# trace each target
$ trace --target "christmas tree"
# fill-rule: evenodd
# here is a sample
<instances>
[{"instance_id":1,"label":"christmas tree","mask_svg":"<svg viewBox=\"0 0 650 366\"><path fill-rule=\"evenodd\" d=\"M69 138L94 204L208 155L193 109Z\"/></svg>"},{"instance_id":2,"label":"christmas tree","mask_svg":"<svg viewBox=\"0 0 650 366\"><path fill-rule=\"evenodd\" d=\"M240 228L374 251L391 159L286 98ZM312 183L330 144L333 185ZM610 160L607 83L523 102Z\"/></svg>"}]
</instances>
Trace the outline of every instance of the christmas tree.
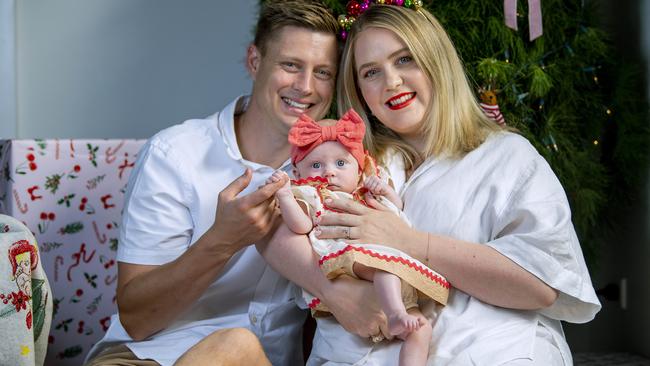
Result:
<instances>
[{"instance_id":1,"label":"christmas tree","mask_svg":"<svg viewBox=\"0 0 650 366\"><path fill-rule=\"evenodd\" d=\"M588 263L593 267L597 262L598 247L613 227L612 207L631 201L647 169L649 138L647 111L639 68L618 61L606 33L597 26L594 0L586 4L584 0L540 0L543 17L543 34L532 40L529 30L529 4L535 1L511 1L517 9L511 12L518 31L506 26L503 0L424 0L421 5L438 18L449 34L465 64L466 70L487 113L496 119L500 110L505 123L526 137L548 161L566 190L572 209L572 218ZM368 0L346 1L324 0L336 16L348 14L347 7L367 4ZM410 4L416 0L373 0L369 2Z\"/></svg>"}]
</instances>

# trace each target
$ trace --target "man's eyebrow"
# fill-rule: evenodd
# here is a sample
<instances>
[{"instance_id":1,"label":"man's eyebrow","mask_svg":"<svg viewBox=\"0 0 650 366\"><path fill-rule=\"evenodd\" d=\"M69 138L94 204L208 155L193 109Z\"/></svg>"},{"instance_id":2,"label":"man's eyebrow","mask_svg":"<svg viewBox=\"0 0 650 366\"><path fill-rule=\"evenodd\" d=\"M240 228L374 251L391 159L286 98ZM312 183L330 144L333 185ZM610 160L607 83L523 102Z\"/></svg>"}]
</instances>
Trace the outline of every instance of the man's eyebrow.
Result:
<instances>
[{"instance_id":1,"label":"man's eyebrow","mask_svg":"<svg viewBox=\"0 0 650 366\"><path fill-rule=\"evenodd\" d=\"M298 64L304 65L305 61L301 59L302 58L296 56L279 54L277 57L278 62L284 62L289 61ZM315 65L315 68L321 68L336 69L337 65L333 63L322 63L324 64L319 64Z\"/></svg>"},{"instance_id":2,"label":"man's eyebrow","mask_svg":"<svg viewBox=\"0 0 650 366\"><path fill-rule=\"evenodd\" d=\"M404 47L390 54L387 58L392 58L405 51L408 51L408 47ZM365 68L374 64L375 64L375 62L371 62L373 61L366 63L357 68L357 72Z\"/></svg>"}]
</instances>

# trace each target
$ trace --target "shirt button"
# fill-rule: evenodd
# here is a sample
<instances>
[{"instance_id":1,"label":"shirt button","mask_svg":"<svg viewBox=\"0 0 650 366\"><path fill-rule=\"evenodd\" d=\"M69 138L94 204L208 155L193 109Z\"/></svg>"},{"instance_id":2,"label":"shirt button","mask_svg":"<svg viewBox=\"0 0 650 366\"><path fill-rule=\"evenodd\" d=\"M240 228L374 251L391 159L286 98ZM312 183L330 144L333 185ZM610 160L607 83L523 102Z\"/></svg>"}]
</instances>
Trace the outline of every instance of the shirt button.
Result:
<instances>
[{"instance_id":1,"label":"shirt button","mask_svg":"<svg viewBox=\"0 0 650 366\"><path fill-rule=\"evenodd\" d=\"M252 315L251 314L250 319L253 325L254 323L254 326L257 322L257 318L256 315Z\"/></svg>"}]
</instances>

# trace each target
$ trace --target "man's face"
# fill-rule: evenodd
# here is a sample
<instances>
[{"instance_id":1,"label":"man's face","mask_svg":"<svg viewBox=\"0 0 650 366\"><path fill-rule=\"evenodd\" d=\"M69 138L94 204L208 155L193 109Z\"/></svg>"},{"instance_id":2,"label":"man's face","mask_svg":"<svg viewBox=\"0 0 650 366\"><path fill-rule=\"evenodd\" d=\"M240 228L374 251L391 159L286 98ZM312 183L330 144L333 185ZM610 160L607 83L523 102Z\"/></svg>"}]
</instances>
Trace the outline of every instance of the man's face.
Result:
<instances>
[{"instance_id":1,"label":"man's face","mask_svg":"<svg viewBox=\"0 0 650 366\"><path fill-rule=\"evenodd\" d=\"M278 34L268 40L263 55L257 47L251 46L248 55L248 67L254 82L250 108L256 108L261 115L285 136L301 114L305 113L315 120L319 120L327 113L334 92L337 66L337 48L336 37L331 34L316 32L295 26L286 26L279 30Z\"/></svg>"}]
</instances>

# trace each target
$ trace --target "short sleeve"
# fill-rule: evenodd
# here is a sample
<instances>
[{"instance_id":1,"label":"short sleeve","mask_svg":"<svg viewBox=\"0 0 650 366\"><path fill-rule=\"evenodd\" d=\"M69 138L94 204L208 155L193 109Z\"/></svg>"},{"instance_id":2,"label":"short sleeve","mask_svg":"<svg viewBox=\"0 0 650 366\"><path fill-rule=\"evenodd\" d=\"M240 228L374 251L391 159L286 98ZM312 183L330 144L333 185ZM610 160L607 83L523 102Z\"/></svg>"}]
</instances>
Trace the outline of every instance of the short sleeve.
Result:
<instances>
[{"instance_id":1,"label":"short sleeve","mask_svg":"<svg viewBox=\"0 0 650 366\"><path fill-rule=\"evenodd\" d=\"M559 292L559 297L553 305L540 311L544 315L554 319L577 323L589 322L600 309L601 305L597 299L571 219L570 208L563 189L550 167L541 157L537 157L520 178L506 205L496 219L496 224L489 245L521 266Z\"/></svg>"},{"instance_id":2,"label":"short sleeve","mask_svg":"<svg viewBox=\"0 0 650 366\"><path fill-rule=\"evenodd\" d=\"M147 142L139 154L135 169L131 175L127 189L117 256L118 261L135 264L160 265L172 261L182 254L189 246L194 227L188 204L188 186L183 176L183 166L170 151L169 147L156 140Z\"/></svg>"}]
</instances>

